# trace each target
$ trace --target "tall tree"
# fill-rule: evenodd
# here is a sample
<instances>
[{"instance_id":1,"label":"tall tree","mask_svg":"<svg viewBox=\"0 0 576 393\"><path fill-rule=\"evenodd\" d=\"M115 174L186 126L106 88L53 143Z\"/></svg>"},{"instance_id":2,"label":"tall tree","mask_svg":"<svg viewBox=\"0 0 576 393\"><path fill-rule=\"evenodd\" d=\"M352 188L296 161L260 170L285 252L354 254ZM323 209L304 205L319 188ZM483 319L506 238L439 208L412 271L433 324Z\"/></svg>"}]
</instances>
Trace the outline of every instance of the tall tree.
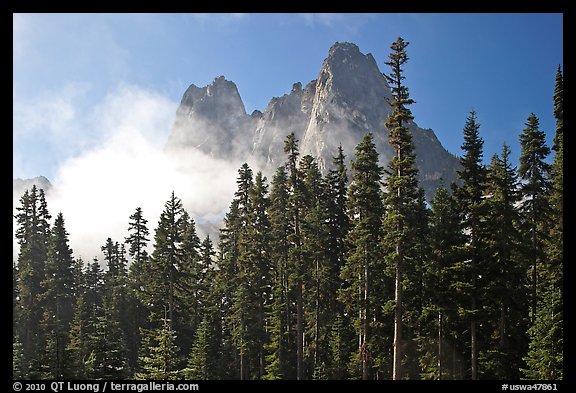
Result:
<instances>
[{"instance_id":1,"label":"tall tree","mask_svg":"<svg viewBox=\"0 0 576 393\"><path fill-rule=\"evenodd\" d=\"M528 331L530 340L529 349L525 359L527 365L526 369L522 370L525 376L530 379L563 379L563 373L563 239L563 127L563 78L560 66L557 71L553 98L554 104L554 116L556 120L556 130L553 147L555 154L550 170L550 188L548 196L548 201L550 205L551 222L544 245L545 249L546 263L541 270L539 287L541 291L540 298L533 324Z\"/></svg>"},{"instance_id":2,"label":"tall tree","mask_svg":"<svg viewBox=\"0 0 576 393\"><path fill-rule=\"evenodd\" d=\"M150 261L147 249L149 238L149 230L147 226L148 220L144 217L142 208L137 207L132 215L129 216L129 220L128 229L129 235L125 238L125 242L128 246L128 254L131 259L131 264L129 265L127 278L129 293L129 314L132 319L132 328L127 336L129 365L134 368L136 364L141 340L140 331L139 327L147 327L148 310L144 303L147 298L143 291L149 278L150 272Z\"/></svg>"},{"instance_id":3,"label":"tall tree","mask_svg":"<svg viewBox=\"0 0 576 393\"><path fill-rule=\"evenodd\" d=\"M330 331L331 320L334 314L333 304L329 301L331 294L335 293L334 283L330 281L332 271L330 267L328 246L330 241L329 234L326 185L318 167L312 156L306 155L300 161L299 168L302 178L303 207L301 219L302 255L305 262L303 270L304 286L307 290L303 293L305 328L305 367L314 379L325 379L328 359L328 338Z\"/></svg>"},{"instance_id":4,"label":"tall tree","mask_svg":"<svg viewBox=\"0 0 576 393\"><path fill-rule=\"evenodd\" d=\"M293 132L287 136L284 145L284 151L287 155L288 183L289 190L288 207L293 232L289 237L290 244L289 253L289 267L290 271L289 280L294 289L296 300L296 379L301 380L305 378L304 361L304 312L303 289L304 262L303 258L301 228L302 210L304 206L303 199L301 174L297 166L299 155L298 141Z\"/></svg>"},{"instance_id":5,"label":"tall tree","mask_svg":"<svg viewBox=\"0 0 576 393\"><path fill-rule=\"evenodd\" d=\"M175 315L175 299L177 282L181 277L180 272L183 259L183 254L181 246L183 240L185 220L184 211L181 200L172 193L161 214L154 238L154 249L151 259L150 273L151 277L147 284L148 303L152 305L151 317L157 319L166 307L168 315L167 320L172 331Z\"/></svg>"},{"instance_id":6,"label":"tall tree","mask_svg":"<svg viewBox=\"0 0 576 393\"><path fill-rule=\"evenodd\" d=\"M72 253L68 243L68 234L66 230L63 216L60 212L56 218L51 233L46 264L46 276L42 282L43 292L41 297L44 311L42 325L44 329L45 347L41 350L45 360L44 365L44 375L48 378L59 379L64 377L66 357L65 349L68 343L68 332L70 323L73 318L73 307L75 283L73 270L74 264Z\"/></svg>"},{"instance_id":7,"label":"tall tree","mask_svg":"<svg viewBox=\"0 0 576 393\"><path fill-rule=\"evenodd\" d=\"M477 278L481 276L481 264L483 257L482 251L486 249L483 244L485 209L483 198L486 188L486 167L482 164L483 152L483 141L479 133L480 124L476 121L476 111L471 111L470 116L467 117L464 129L464 142L462 146L464 154L460 159L462 170L457 173L463 185L454 187L455 195L462 218L462 228L467 235L466 244L466 259L468 263L461 265L463 278L468 283L460 288L469 295L469 305L463 305L461 313L467 316L469 321L470 343L470 361L471 379L478 380L478 352L477 315L480 309L478 296L480 286Z\"/></svg>"},{"instance_id":8,"label":"tall tree","mask_svg":"<svg viewBox=\"0 0 576 393\"><path fill-rule=\"evenodd\" d=\"M27 369L31 369L30 379L39 378L38 372L39 366L37 355L40 351L41 333L39 323L42 318L42 305L40 298L44 290L41 284L45 277L45 270L50 234L50 221L51 217L48 211L44 191L33 186L30 190L26 190L20 199L20 206L16 207L17 213L15 217L17 225L15 235L20 248L18 256L17 271L18 297L18 330L19 340L22 346L23 368L27 374Z\"/></svg>"},{"instance_id":9,"label":"tall tree","mask_svg":"<svg viewBox=\"0 0 576 393\"><path fill-rule=\"evenodd\" d=\"M266 312L269 328L269 342L266 346L267 353L266 360L267 361L265 379L295 379L295 369L292 360L295 349L294 343L295 339L292 323L291 312L289 306L293 299L288 282L289 237L293 231L291 222L289 218L288 205L289 192L288 187L288 174L283 166L279 166L272 179L268 213L270 224L270 249L272 290L271 299L267 306Z\"/></svg>"},{"instance_id":10,"label":"tall tree","mask_svg":"<svg viewBox=\"0 0 576 393\"><path fill-rule=\"evenodd\" d=\"M381 245L382 235L382 219L384 212L382 197L382 176L383 170L378 163L378 155L373 140L373 136L370 132L364 136L362 140L356 147L354 160L351 165L352 173L352 182L348 190L348 209L352 226L348 236L350 244L350 253L341 272L341 277L344 283L338 294L339 298L344 305L345 310L353 319L353 323L358 339L358 352L352 357L352 375L358 376L356 365L360 366L360 376L364 379L370 379L370 359L376 355L370 351L372 339L370 332L370 323L374 320L375 308L381 306L382 298L377 303L373 300L382 293L372 293L376 275L383 273Z\"/></svg>"},{"instance_id":11,"label":"tall tree","mask_svg":"<svg viewBox=\"0 0 576 393\"><path fill-rule=\"evenodd\" d=\"M535 114L531 113L526 123L526 127L520 137L521 150L520 165L518 171L522 184L521 188L523 199L521 210L524 216L524 231L526 238L530 239L531 281L532 294L531 317L532 323L535 323L538 299L537 289L538 285L538 265L544 263L544 249L545 231L549 227L550 213L550 205L547 197L550 187L550 164L546 163L546 158L550 154L550 150L546 144L545 133L539 129L539 121Z\"/></svg>"},{"instance_id":12,"label":"tall tree","mask_svg":"<svg viewBox=\"0 0 576 393\"><path fill-rule=\"evenodd\" d=\"M399 37L391 46L392 53L388 55L390 60L384 63L391 68L390 74L385 74L386 79L391 88L393 99L389 101L392 111L386 122L386 127L389 132L389 141L395 152L389 164L387 181L386 208L386 241L394 243L392 260L394 261L395 273L394 347L393 368L393 379L402 379L402 363L403 353L402 348L403 290L402 283L406 267L407 251L411 224L409 220L410 212L414 209L417 198L418 188L414 149L411 133L408 128L408 122L414 118L407 106L415 102L409 98L408 88L403 84L405 63L409 60L405 49L410 44Z\"/></svg>"},{"instance_id":13,"label":"tall tree","mask_svg":"<svg viewBox=\"0 0 576 393\"><path fill-rule=\"evenodd\" d=\"M485 262L489 267L484 271L487 278L484 288L485 307L488 311L487 319L493 321L494 330L491 335L492 339L489 348L483 356L485 359L482 372L483 376L492 379L516 379L520 377L519 370L526 347L526 336L528 309L525 276L527 268L521 255L521 238L519 230L520 219L517 207L520 198L516 168L510 163L510 148L505 143L501 156L494 155L488 168L486 198L489 229L486 234L486 245L489 255Z\"/></svg>"},{"instance_id":14,"label":"tall tree","mask_svg":"<svg viewBox=\"0 0 576 393\"><path fill-rule=\"evenodd\" d=\"M449 362L450 356L449 349L454 355L457 342L458 300L456 294L458 290L458 282L455 266L462 262L461 247L464 243L463 234L460 228L459 216L454 198L444 186L439 186L431 203L432 207L430 222L430 235L432 250L432 256L429 260L429 266L425 267L424 279L429 308L424 310L424 314L436 314L436 335L430 330L430 340L435 339L436 343L433 359L436 361L424 366L424 372L430 373L425 377L440 379L458 378L454 365L456 356Z\"/></svg>"},{"instance_id":15,"label":"tall tree","mask_svg":"<svg viewBox=\"0 0 576 393\"><path fill-rule=\"evenodd\" d=\"M102 315L103 305L103 294L104 276L97 258L91 263L87 264L82 275L81 292L76 300L74 317L70 327L69 338L69 343L66 349L69 353L71 361L68 377L82 379L92 379L97 371L95 369L96 357L96 353L103 349L96 347L94 338L97 333L97 325L98 317Z\"/></svg>"}]
</instances>

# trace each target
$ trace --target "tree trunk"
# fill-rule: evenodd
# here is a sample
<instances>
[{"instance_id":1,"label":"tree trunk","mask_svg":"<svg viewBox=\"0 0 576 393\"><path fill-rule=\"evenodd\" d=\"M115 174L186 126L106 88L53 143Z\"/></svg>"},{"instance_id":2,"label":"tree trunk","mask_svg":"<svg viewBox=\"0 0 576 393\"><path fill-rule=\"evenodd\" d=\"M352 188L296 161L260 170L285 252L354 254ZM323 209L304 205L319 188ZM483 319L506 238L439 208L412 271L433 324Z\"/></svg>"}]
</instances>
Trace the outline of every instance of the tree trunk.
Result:
<instances>
[{"instance_id":1,"label":"tree trunk","mask_svg":"<svg viewBox=\"0 0 576 393\"><path fill-rule=\"evenodd\" d=\"M402 377L402 369L401 365L403 353L402 352L402 271L399 260L398 263L396 271L395 288L395 296L396 304L394 314L394 344L393 367L393 380L400 380ZM400 248L397 244L397 253L400 252Z\"/></svg>"},{"instance_id":2,"label":"tree trunk","mask_svg":"<svg viewBox=\"0 0 576 393\"><path fill-rule=\"evenodd\" d=\"M471 335L471 380L478 380L477 371L477 345L476 324L475 317L472 317L470 329ZM476 308L476 299L474 295L472 298L472 309L475 310Z\"/></svg>"},{"instance_id":3,"label":"tree trunk","mask_svg":"<svg viewBox=\"0 0 576 393\"><path fill-rule=\"evenodd\" d=\"M303 313L302 284L300 278L297 281L296 295L297 309L297 380L302 380L304 376L303 373L303 332Z\"/></svg>"},{"instance_id":4,"label":"tree trunk","mask_svg":"<svg viewBox=\"0 0 576 393\"><path fill-rule=\"evenodd\" d=\"M368 336L369 332L368 309L369 281L368 282L369 273L367 245L365 243L364 248L364 252L365 256L364 261L364 289L363 300L362 321L363 339L361 348L362 368L362 376L363 380L369 380L369 359Z\"/></svg>"},{"instance_id":5,"label":"tree trunk","mask_svg":"<svg viewBox=\"0 0 576 393\"><path fill-rule=\"evenodd\" d=\"M442 345L443 331L442 333L443 325L443 317L441 312L439 310L438 315L438 356L437 360L438 376L438 380L442 380L443 369L442 354Z\"/></svg>"}]
</instances>

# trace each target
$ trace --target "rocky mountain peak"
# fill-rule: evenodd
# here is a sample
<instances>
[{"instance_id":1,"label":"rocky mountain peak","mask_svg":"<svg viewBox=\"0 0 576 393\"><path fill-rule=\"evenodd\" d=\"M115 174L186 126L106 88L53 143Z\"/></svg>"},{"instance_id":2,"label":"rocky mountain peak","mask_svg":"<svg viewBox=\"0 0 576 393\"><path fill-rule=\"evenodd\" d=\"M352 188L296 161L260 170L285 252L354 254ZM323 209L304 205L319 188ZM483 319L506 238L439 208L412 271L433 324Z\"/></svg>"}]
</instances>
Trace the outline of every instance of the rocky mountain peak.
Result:
<instances>
[{"instance_id":1,"label":"rocky mountain peak","mask_svg":"<svg viewBox=\"0 0 576 393\"><path fill-rule=\"evenodd\" d=\"M167 144L167 148L196 148L212 155L228 159L234 157L250 163L254 170L263 170L268 176L284 161L283 144L287 134L293 131L300 142L301 155L309 154L313 156L324 173L330 169L339 145L343 147L348 160L354 159L354 148L366 133L373 132L382 167L387 165L394 152L388 142L388 132L385 128L386 119L391 110L388 100L391 96L391 90L372 55L362 53L357 45L347 42L337 42L329 50L316 79L303 86L300 82L294 83L289 93L271 99L264 111L255 111L248 116L235 84L219 75L209 86L201 88L191 85L186 92L177 111L175 122ZM446 185L456 178L456 171L459 167L459 161L444 149L431 130L424 130L411 121L409 125L416 151L419 179L430 200L441 178Z\"/></svg>"},{"instance_id":2,"label":"rocky mountain peak","mask_svg":"<svg viewBox=\"0 0 576 393\"><path fill-rule=\"evenodd\" d=\"M226 80L225 76L218 76L207 86L200 88L192 84L186 91L177 110L174 124L165 149L180 149L190 147L200 147L208 153L214 156L226 156L234 146L221 141L232 141L245 129L245 123L250 121L250 117L246 114L245 107L234 82Z\"/></svg>"}]
</instances>

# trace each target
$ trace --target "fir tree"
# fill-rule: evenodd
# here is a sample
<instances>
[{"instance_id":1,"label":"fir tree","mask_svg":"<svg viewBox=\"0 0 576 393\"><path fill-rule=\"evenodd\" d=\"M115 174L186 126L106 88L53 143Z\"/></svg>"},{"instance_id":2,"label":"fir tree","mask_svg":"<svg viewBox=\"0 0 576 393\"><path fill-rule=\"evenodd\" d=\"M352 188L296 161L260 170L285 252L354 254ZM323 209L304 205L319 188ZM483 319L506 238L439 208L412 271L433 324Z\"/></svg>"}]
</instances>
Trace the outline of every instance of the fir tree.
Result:
<instances>
[{"instance_id":1,"label":"fir tree","mask_svg":"<svg viewBox=\"0 0 576 393\"><path fill-rule=\"evenodd\" d=\"M457 172L463 186L455 186L454 191L460 213L462 217L462 228L467 235L465 252L466 260L454 267L460 270L462 282L459 288L469 299L469 303L460 305L459 313L469 321L470 345L470 363L471 379L478 380L478 337L477 326L478 314L480 310L479 299L481 285L477 278L482 276L482 270L481 262L484 258L483 252L485 248L483 242L485 231L485 205L482 200L486 189L486 169L482 163L483 151L483 141L479 133L480 126L476 119L476 114L473 110L467 119L464 129L464 141L462 148L464 155L460 160L463 169Z\"/></svg>"},{"instance_id":2,"label":"fir tree","mask_svg":"<svg viewBox=\"0 0 576 393\"><path fill-rule=\"evenodd\" d=\"M271 189L269 201L270 241L271 269L272 292L270 301L266 308L267 323L269 327L269 342L265 347L267 353L264 379L295 379L295 369L291 360L294 355L295 346L291 345L295 340L289 303L293 301L288 282L288 273L289 237L293 230L287 209L289 196L288 185L288 176L284 167L280 166L274 175L271 184Z\"/></svg>"},{"instance_id":3,"label":"fir tree","mask_svg":"<svg viewBox=\"0 0 576 393\"><path fill-rule=\"evenodd\" d=\"M210 352L210 332L207 319L204 318L196 332L196 337L191 351L189 356L188 365L184 371L184 375L187 379L200 380L206 380L211 379L212 375L213 366L211 363Z\"/></svg>"},{"instance_id":4,"label":"fir tree","mask_svg":"<svg viewBox=\"0 0 576 393\"><path fill-rule=\"evenodd\" d=\"M549 175L551 166L545 161L551 150L546 146L545 133L539 129L539 119L532 113L527 119L526 127L520 137L521 148L520 163L518 171L522 184L521 188L523 199L521 210L524 216L524 231L526 238L530 239L529 253L531 261L531 284L532 294L531 315L532 323L535 323L538 299L538 265L543 263L544 257L543 253L546 227L548 228L550 216L550 208L547 196L549 192L550 184Z\"/></svg>"},{"instance_id":5,"label":"fir tree","mask_svg":"<svg viewBox=\"0 0 576 393\"><path fill-rule=\"evenodd\" d=\"M382 304L382 297L375 303L375 298L383 295L373 290L377 275L383 272L381 247L382 233L382 219L384 212L382 197L381 183L383 170L378 164L378 154L375 147L372 134L366 134L356 148L356 157L352 164L352 182L348 190L348 209L351 220L351 229L348 235L348 240L350 244L350 253L341 272L341 277L344 283L338 294L340 300L344 305L345 312L351 316L354 328L358 337L358 350L351 358L351 376L356 377L361 376L362 380L370 377L370 359L377 355L376 351L372 352L371 343L382 340L382 337L371 337L370 324L374 320L375 308Z\"/></svg>"},{"instance_id":6,"label":"fir tree","mask_svg":"<svg viewBox=\"0 0 576 393\"><path fill-rule=\"evenodd\" d=\"M48 211L44 191L33 186L30 190L26 190L20 200L20 206L16 207L17 213L15 217L17 226L15 236L20 247L17 266L18 270L17 282L18 286L18 335L22 346L24 369L31 369L30 379L39 378L38 371L40 366L38 356L41 349L42 341L39 323L42 318L43 311L40 299L44 290L41 284L45 277L45 265L47 257L50 234L50 222L51 217Z\"/></svg>"},{"instance_id":7,"label":"fir tree","mask_svg":"<svg viewBox=\"0 0 576 393\"><path fill-rule=\"evenodd\" d=\"M436 320L436 335L431 329L430 334L430 341L435 342L430 351L429 361L424 355L421 361L424 372L423 378L438 379L459 379L454 364L455 358L450 359L450 355L455 353L456 342L458 338L458 299L455 295L459 290L458 276L454 268L457 264L461 263L463 257L461 248L464 243L463 235L460 229L459 217L455 200L445 187L440 186L437 190L431 204L430 231L432 251L432 256L429 260L429 264L425 269L425 291L428 301L428 307L423 311Z\"/></svg>"},{"instance_id":8,"label":"fir tree","mask_svg":"<svg viewBox=\"0 0 576 393\"><path fill-rule=\"evenodd\" d=\"M175 316L176 288L178 281L181 277L180 272L183 260L183 254L181 246L183 240L185 220L184 211L181 200L172 193L170 198L165 204L165 208L161 214L154 238L154 250L151 257L150 278L146 284L147 302L151 307L151 318L157 318L158 313L166 307L168 314L167 320L172 330Z\"/></svg>"},{"instance_id":9,"label":"fir tree","mask_svg":"<svg viewBox=\"0 0 576 393\"><path fill-rule=\"evenodd\" d=\"M510 149L504 144L501 156L495 155L488 169L487 180L488 180L486 201L488 210L486 245L489 255L485 263L489 266L485 271L488 283L484 286L485 308L489 311L488 319L492 320L494 328L491 335L492 339L488 349L483 355L484 359L482 374L487 379L519 379L518 372L526 346L525 332L527 327L528 304L525 300L530 297L526 291L525 273L527 268L521 255L521 238L519 230L520 219L517 207L520 198L516 170L509 161Z\"/></svg>"},{"instance_id":10,"label":"fir tree","mask_svg":"<svg viewBox=\"0 0 576 393\"><path fill-rule=\"evenodd\" d=\"M403 68L408 59L405 48L410 44L399 37L390 47L393 52L389 56L389 61L384 63L392 68L390 74L385 76L392 90L392 99L390 103L393 112L388 116L386 124L390 137L389 141L395 152L389 164L387 181L386 208L386 220L385 224L387 231L386 238L387 248L392 250L392 254L389 258L393 261L395 272L394 347L393 370L393 379L402 379L402 372L403 344L402 340L403 300L403 278L406 268L406 259L410 258L408 252L411 227L409 216L415 207L418 188L414 149L411 133L408 128L408 122L414 118L407 106L415 102L409 98L408 88L402 83L405 78Z\"/></svg>"},{"instance_id":11,"label":"fir tree","mask_svg":"<svg viewBox=\"0 0 576 393\"><path fill-rule=\"evenodd\" d=\"M301 174L297 166L299 155L298 141L293 132L287 136L284 145L284 151L287 155L288 183L289 192L288 203L289 218L293 231L288 238L290 245L288 254L289 284L293 289L295 294L296 306L296 379L301 380L305 378L304 361L304 303L303 296L304 262L303 257L301 229L302 210L304 206L302 190L302 183Z\"/></svg>"},{"instance_id":12,"label":"fir tree","mask_svg":"<svg viewBox=\"0 0 576 393\"><path fill-rule=\"evenodd\" d=\"M51 233L46 264L46 276L42 282L43 292L41 297L44 311L42 322L45 340L45 345L41 352L44 359L43 366L43 372L46 378L60 379L64 377L66 362L65 350L68 340L68 333L69 325L73 317L73 297L75 285L74 281L72 252L68 243L68 234L65 228L63 214L59 213L56 218Z\"/></svg>"},{"instance_id":13,"label":"fir tree","mask_svg":"<svg viewBox=\"0 0 576 393\"><path fill-rule=\"evenodd\" d=\"M163 318L161 327L154 330L152 337L143 337L142 349L148 347L148 353L142 353L139 359L142 366L142 371L135 374L136 379L163 380L175 380L180 378L180 371L178 355L179 348L175 345L176 337L175 331L170 328L170 322L167 318Z\"/></svg>"},{"instance_id":14,"label":"fir tree","mask_svg":"<svg viewBox=\"0 0 576 393\"><path fill-rule=\"evenodd\" d=\"M541 293L533 323L528 332L530 340L529 349L525 358L527 367L521 371L528 379L563 379L563 232L563 87L563 79L561 70L559 65L557 72L553 98L554 102L554 116L556 120L556 130L553 147L555 154L550 170L550 189L548 195L548 202L550 206L551 222L544 245L545 249L546 263L541 269L539 288Z\"/></svg>"}]
</instances>

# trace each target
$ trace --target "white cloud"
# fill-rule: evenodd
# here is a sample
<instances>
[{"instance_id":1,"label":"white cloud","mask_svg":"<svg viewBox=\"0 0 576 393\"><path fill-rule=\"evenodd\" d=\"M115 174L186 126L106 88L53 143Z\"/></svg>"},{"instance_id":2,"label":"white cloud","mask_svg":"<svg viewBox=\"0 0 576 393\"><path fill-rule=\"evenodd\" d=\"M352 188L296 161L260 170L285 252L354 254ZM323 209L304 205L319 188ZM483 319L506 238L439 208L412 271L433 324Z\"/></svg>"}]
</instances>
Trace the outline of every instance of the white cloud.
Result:
<instances>
[{"instance_id":1,"label":"white cloud","mask_svg":"<svg viewBox=\"0 0 576 393\"><path fill-rule=\"evenodd\" d=\"M172 191L183 200L184 207L196 221L214 223L222 218L234 194L237 164L215 159L197 151L190 151L179 154L166 154L163 150L166 135L172 124L177 104L157 93L134 86L122 86L109 96L88 115L89 123L93 129L88 131L104 136L103 141L86 150L81 154L64 162L60 167L47 198L49 211L55 217L58 212L63 213L67 229L70 234L70 243L76 257L82 256L85 262L100 254L100 248L108 237L121 243L127 235L129 217L137 207L142 207L152 238L160 214ZM75 110L72 104L70 112Z\"/></svg>"}]
</instances>

